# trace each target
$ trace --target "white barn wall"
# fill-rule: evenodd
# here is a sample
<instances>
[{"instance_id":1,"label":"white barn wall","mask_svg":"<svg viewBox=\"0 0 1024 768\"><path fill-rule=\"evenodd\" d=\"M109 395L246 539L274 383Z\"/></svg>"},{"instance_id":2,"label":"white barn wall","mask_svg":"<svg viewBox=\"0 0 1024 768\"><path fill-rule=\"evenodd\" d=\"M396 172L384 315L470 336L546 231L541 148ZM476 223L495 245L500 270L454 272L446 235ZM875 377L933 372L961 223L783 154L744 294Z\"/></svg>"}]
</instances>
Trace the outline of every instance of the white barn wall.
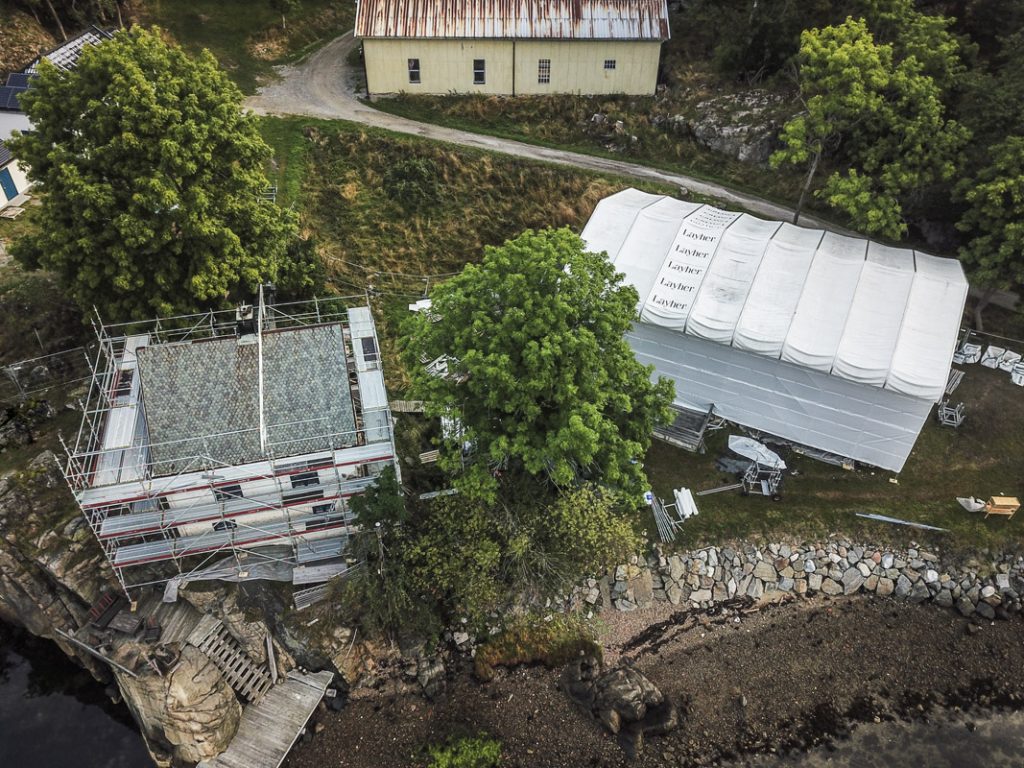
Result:
<instances>
[{"instance_id":1,"label":"white barn wall","mask_svg":"<svg viewBox=\"0 0 1024 768\"><path fill-rule=\"evenodd\" d=\"M656 41L567 41L532 40L517 42L515 46L515 95L565 94L609 94L650 95L655 92L660 55L661 43ZM538 83L539 59L551 59L550 84ZM605 59L615 60L617 66L612 70L604 69Z\"/></svg>"},{"instance_id":2,"label":"white barn wall","mask_svg":"<svg viewBox=\"0 0 1024 768\"><path fill-rule=\"evenodd\" d=\"M467 94L539 95L564 93L649 95L655 92L661 45L658 41L476 40L407 39L367 39L363 41L368 87L370 94L401 93L435 95L454 93ZM473 82L473 59L484 59L486 63L486 84L478 85ZM551 78L548 84L538 83L539 59L551 60ZM420 59L420 84L409 83L408 59ZM616 61L615 70L606 70L603 64L607 58Z\"/></svg>"},{"instance_id":3,"label":"white barn wall","mask_svg":"<svg viewBox=\"0 0 1024 768\"><path fill-rule=\"evenodd\" d=\"M407 93L414 94L512 94L512 42L503 40L472 40L368 39L363 42L368 89L371 94ZM486 63L486 84L474 85L473 59L484 59ZM421 81L418 85L409 83L408 62L410 58L420 59Z\"/></svg>"}]
</instances>

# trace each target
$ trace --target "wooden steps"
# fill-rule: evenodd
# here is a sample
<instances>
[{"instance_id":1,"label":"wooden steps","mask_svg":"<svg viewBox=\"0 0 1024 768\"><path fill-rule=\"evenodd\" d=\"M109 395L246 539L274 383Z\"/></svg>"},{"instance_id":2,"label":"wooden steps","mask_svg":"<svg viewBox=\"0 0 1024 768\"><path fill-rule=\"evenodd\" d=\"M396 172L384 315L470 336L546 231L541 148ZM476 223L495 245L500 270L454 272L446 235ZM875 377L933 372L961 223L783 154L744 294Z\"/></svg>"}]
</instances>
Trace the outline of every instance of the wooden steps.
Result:
<instances>
[{"instance_id":1,"label":"wooden steps","mask_svg":"<svg viewBox=\"0 0 1024 768\"><path fill-rule=\"evenodd\" d=\"M233 689L251 703L258 702L272 687L273 683L267 671L253 660L238 644L219 619L209 615L204 615L189 637L188 642L207 655L219 669Z\"/></svg>"}]
</instances>

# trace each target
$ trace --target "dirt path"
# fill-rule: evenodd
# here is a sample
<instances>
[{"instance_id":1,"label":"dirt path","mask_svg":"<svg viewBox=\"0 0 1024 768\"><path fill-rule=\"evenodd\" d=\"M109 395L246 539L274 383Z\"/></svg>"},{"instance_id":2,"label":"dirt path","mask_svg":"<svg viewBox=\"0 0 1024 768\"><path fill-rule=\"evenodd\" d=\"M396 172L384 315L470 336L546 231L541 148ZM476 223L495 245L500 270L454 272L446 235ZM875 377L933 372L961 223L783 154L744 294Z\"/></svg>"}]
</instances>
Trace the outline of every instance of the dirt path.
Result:
<instances>
[{"instance_id":1,"label":"dirt path","mask_svg":"<svg viewBox=\"0 0 1024 768\"><path fill-rule=\"evenodd\" d=\"M377 110L359 101L356 92L360 75L347 64L347 56L357 43L351 32L336 39L298 65L279 67L281 80L260 89L257 94L247 99L246 106L261 115L293 115L346 120L397 132L510 155L522 158L572 166L582 169L686 188L695 193L712 197L770 218L792 220L792 209L763 199L689 176L664 171L636 164L550 148L418 122ZM805 216L802 223L823 226L827 224Z\"/></svg>"}]
</instances>

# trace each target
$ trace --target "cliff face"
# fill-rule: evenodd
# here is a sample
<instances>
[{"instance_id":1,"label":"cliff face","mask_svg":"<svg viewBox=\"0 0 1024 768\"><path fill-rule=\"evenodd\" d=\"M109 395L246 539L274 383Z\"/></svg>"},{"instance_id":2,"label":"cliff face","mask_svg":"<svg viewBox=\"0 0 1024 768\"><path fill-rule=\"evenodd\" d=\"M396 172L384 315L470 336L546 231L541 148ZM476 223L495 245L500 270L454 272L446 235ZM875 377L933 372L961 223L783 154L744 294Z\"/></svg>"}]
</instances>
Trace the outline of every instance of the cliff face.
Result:
<instances>
[{"instance_id":1,"label":"cliff face","mask_svg":"<svg viewBox=\"0 0 1024 768\"><path fill-rule=\"evenodd\" d=\"M194 648L180 643L158 649L122 641L106 651L135 672L137 677L113 672L112 667L62 638L58 631L88 637L80 631L88 625L88 608L104 589L116 584L107 561L60 475L53 453L46 450L35 457L24 470L14 470L0 476L0 618L54 642L102 682L116 682L125 701L138 722L156 764L164 766L191 764L224 751L237 729L241 706L232 690L210 658ZM175 664L159 672L146 659L156 650L175 656ZM259 627L245 625L247 637L257 637ZM285 653L283 665L291 661Z\"/></svg>"},{"instance_id":2,"label":"cliff face","mask_svg":"<svg viewBox=\"0 0 1024 768\"><path fill-rule=\"evenodd\" d=\"M52 453L44 450L25 469L0 476L0 619L24 627L35 635L54 639L63 650L103 681L111 680L109 667L61 638L55 631L71 632L86 624L88 608L111 575L99 546L75 505L59 473Z\"/></svg>"}]
</instances>

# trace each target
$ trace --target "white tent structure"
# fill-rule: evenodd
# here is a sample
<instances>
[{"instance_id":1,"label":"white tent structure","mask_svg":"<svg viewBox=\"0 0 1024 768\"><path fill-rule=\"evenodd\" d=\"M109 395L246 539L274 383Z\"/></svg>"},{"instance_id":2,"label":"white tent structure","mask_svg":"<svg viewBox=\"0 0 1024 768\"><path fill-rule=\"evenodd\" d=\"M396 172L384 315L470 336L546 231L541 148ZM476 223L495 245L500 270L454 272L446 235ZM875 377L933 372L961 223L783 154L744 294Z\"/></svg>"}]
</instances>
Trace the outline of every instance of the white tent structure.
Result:
<instances>
[{"instance_id":1,"label":"white tent structure","mask_svg":"<svg viewBox=\"0 0 1024 768\"><path fill-rule=\"evenodd\" d=\"M604 252L639 293L638 318L627 338L639 360L675 382L677 408L716 414L726 420L820 451L898 472L903 466L932 407L945 391L968 288L959 262L881 244L627 189L601 201L581 235L591 251Z\"/></svg>"}]
</instances>

